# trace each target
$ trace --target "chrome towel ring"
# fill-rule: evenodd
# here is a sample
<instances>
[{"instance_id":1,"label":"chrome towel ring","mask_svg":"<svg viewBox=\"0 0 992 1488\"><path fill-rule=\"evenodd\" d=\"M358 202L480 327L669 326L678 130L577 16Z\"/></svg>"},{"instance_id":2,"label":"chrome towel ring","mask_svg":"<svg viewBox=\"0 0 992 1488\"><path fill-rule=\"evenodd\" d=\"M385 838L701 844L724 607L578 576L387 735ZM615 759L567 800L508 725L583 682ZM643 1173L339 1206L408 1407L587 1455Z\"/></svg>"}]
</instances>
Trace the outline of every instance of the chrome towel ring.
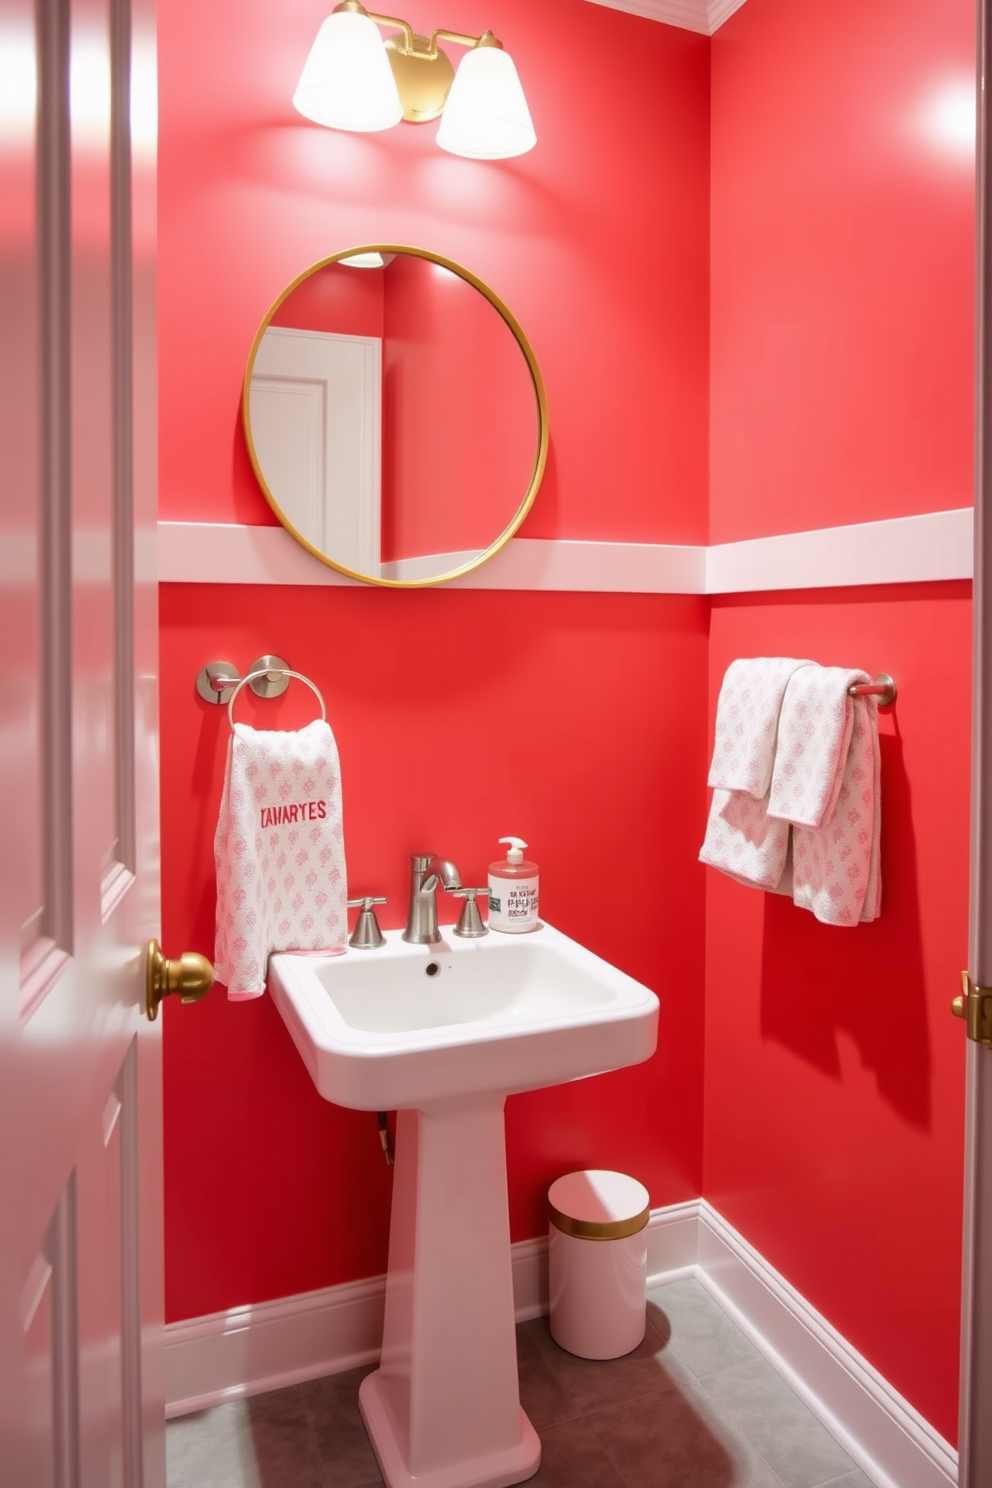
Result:
<instances>
[{"instance_id":1,"label":"chrome towel ring","mask_svg":"<svg viewBox=\"0 0 992 1488\"><path fill-rule=\"evenodd\" d=\"M327 721L326 705L322 694L314 682L303 674L286 667L263 669L255 672L251 672L241 679L233 689L227 705L228 720L233 732L234 723L233 716L233 708L236 698L245 685L260 677L266 676L274 680L278 677L299 680L311 689L320 703L322 721Z\"/></svg>"}]
</instances>

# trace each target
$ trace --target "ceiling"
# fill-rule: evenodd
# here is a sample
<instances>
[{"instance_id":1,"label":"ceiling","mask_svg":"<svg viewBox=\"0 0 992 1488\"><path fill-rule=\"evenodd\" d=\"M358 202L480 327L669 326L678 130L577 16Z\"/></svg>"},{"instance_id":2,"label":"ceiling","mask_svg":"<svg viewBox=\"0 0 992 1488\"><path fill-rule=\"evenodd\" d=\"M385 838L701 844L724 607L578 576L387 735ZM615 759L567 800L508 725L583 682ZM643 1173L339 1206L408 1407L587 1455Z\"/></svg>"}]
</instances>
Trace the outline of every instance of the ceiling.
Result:
<instances>
[{"instance_id":1,"label":"ceiling","mask_svg":"<svg viewBox=\"0 0 992 1488\"><path fill-rule=\"evenodd\" d=\"M744 4L746 0L589 0L589 2L633 14L707 35L712 35L725 20Z\"/></svg>"}]
</instances>

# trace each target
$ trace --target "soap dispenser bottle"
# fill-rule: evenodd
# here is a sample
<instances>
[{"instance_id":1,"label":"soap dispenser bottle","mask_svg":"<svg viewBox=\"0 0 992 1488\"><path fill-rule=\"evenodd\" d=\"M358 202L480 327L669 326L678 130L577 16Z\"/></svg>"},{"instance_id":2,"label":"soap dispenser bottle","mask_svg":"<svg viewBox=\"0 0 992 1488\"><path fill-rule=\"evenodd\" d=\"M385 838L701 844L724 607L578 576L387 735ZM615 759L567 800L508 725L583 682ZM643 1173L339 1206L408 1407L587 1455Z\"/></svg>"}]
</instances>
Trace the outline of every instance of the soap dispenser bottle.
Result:
<instances>
[{"instance_id":1,"label":"soap dispenser bottle","mask_svg":"<svg viewBox=\"0 0 992 1488\"><path fill-rule=\"evenodd\" d=\"M523 858L523 850L528 844L517 837L502 837L499 842L510 844L505 858L496 860L489 865L488 876L490 894L488 923L490 929L511 933L522 933L537 929L539 922L539 870L536 864Z\"/></svg>"}]
</instances>

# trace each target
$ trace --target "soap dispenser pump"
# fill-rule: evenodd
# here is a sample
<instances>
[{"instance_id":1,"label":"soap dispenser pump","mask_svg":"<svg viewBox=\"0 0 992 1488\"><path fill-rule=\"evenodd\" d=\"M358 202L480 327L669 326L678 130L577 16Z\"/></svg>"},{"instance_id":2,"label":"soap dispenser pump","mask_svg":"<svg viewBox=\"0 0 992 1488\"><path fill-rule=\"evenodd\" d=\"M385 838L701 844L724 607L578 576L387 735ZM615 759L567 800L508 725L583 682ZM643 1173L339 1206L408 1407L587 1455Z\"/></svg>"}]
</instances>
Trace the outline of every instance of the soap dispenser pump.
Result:
<instances>
[{"instance_id":1,"label":"soap dispenser pump","mask_svg":"<svg viewBox=\"0 0 992 1488\"><path fill-rule=\"evenodd\" d=\"M502 837L499 842L510 844L506 856L489 864L488 878L490 894L488 922L490 929L511 933L522 933L537 929L539 922L539 870L537 864L524 859L523 850L529 845L518 837Z\"/></svg>"}]
</instances>

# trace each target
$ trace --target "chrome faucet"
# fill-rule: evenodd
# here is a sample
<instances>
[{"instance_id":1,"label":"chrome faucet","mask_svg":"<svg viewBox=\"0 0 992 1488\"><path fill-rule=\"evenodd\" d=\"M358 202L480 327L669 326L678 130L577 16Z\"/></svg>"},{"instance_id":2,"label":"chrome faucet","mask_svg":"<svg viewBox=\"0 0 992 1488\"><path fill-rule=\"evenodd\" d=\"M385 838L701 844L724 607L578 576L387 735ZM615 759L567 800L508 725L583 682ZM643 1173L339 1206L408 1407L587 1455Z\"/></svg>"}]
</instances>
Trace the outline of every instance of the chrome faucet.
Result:
<instances>
[{"instance_id":1,"label":"chrome faucet","mask_svg":"<svg viewBox=\"0 0 992 1488\"><path fill-rule=\"evenodd\" d=\"M446 889L456 889L462 887L458 868L450 861L431 854L412 854L411 859L411 894L408 921L402 937L405 941L416 944L431 944L438 940L436 892L439 883Z\"/></svg>"}]
</instances>

